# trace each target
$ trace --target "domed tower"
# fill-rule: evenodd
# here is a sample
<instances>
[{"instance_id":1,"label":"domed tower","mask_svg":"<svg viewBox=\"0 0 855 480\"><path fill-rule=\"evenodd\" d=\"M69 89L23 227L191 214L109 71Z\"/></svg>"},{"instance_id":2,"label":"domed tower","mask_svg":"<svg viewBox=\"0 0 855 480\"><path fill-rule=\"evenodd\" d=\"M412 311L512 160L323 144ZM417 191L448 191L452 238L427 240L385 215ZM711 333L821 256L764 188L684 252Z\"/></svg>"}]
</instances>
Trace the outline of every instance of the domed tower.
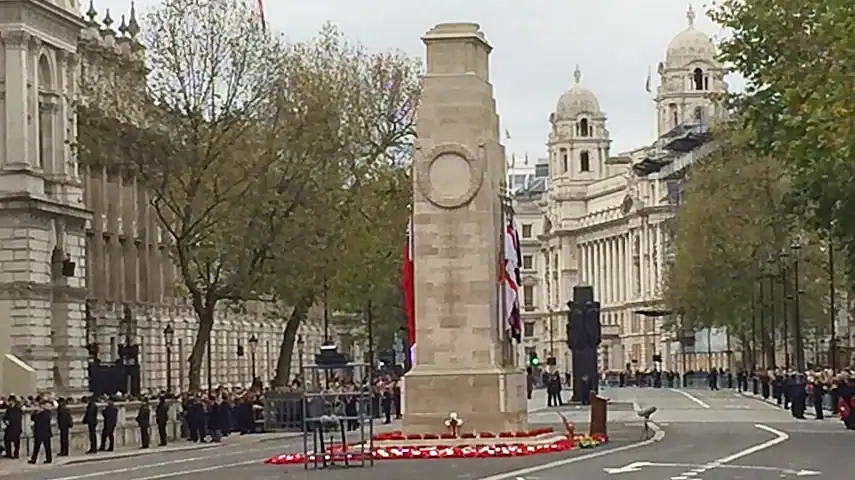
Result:
<instances>
[{"instance_id":1,"label":"domed tower","mask_svg":"<svg viewBox=\"0 0 855 480\"><path fill-rule=\"evenodd\" d=\"M721 114L714 99L715 95L726 92L727 85L724 81L724 70L716 59L716 48L710 37L694 27L695 13L690 5L687 15L688 27L674 37L668 46L665 61L660 63L658 69L660 80L656 98L659 136L682 124L706 124L712 118Z\"/></svg>"},{"instance_id":2,"label":"domed tower","mask_svg":"<svg viewBox=\"0 0 855 480\"><path fill-rule=\"evenodd\" d=\"M581 71L577 65L574 75L575 84L559 98L555 111L550 116L551 130L548 143L550 160L550 178L556 179L589 182L603 177L610 143L609 136L606 126L606 116L601 110L596 96L589 90L581 85Z\"/></svg>"}]
</instances>

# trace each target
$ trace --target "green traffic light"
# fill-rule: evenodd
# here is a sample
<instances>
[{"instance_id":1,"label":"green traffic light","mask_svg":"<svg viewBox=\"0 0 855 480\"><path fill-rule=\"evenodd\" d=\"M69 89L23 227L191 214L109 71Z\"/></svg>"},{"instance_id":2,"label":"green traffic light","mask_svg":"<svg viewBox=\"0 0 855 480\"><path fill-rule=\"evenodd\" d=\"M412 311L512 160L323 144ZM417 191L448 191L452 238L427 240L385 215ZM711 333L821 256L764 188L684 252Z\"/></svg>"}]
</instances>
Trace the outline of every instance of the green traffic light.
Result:
<instances>
[{"instance_id":1,"label":"green traffic light","mask_svg":"<svg viewBox=\"0 0 855 480\"><path fill-rule=\"evenodd\" d=\"M532 358L531 360L531 364L532 366L536 366L539 365L539 359L537 358Z\"/></svg>"}]
</instances>

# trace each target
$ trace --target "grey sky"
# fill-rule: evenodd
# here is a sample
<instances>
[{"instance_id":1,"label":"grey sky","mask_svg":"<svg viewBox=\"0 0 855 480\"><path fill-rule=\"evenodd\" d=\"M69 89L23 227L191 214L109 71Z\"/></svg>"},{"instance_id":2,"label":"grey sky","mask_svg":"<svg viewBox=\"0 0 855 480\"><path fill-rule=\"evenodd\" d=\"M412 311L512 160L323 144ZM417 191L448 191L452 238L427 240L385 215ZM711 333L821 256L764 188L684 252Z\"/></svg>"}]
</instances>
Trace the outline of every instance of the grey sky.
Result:
<instances>
[{"instance_id":1,"label":"grey sky","mask_svg":"<svg viewBox=\"0 0 855 480\"><path fill-rule=\"evenodd\" d=\"M503 129L507 129L513 138L505 145L519 157L527 153L532 157L544 156L549 114L563 91L572 86L575 67L578 63L583 73L582 83L596 94L608 118L608 126L614 142L612 152L618 152L649 143L654 135L653 101L643 88L649 68L654 72L671 38L687 26L686 12L689 4L683 0L303 0L264 0L266 18L273 29L284 32L290 40L310 39L327 20L334 23L347 35L374 50L400 49L413 56L424 55L420 36L436 23L452 21L471 21L479 23L493 47L491 74ZM702 5L696 1L696 27L718 39L722 31L702 14ZM96 5L100 11L109 6L115 17L128 10L129 2L121 0L99 0ZM150 9L158 0L137 0L140 9Z\"/></svg>"}]
</instances>

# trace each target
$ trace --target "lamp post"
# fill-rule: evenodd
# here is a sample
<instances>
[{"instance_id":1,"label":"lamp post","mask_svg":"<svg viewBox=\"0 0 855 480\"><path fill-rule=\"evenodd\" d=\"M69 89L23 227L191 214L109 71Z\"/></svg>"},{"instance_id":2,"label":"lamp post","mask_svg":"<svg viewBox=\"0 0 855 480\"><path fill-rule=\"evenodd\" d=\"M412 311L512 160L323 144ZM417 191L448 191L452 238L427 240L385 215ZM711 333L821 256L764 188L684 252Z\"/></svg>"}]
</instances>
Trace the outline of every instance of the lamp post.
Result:
<instances>
[{"instance_id":1,"label":"lamp post","mask_svg":"<svg viewBox=\"0 0 855 480\"><path fill-rule=\"evenodd\" d=\"M756 371L757 367L757 361L756 357L757 353L757 314L756 283L752 283L751 302L751 353L752 371Z\"/></svg>"},{"instance_id":2,"label":"lamp post","mask_svg":"<svg viewBox=\"0 0 855 480\"><path fill-rule=\"evenodd\" d=\"M760 346L760 353L761 357L760 361L761 367L764 371L767 369L767 364L766 359L768 350L765 326L765 312L764 283L763 281L764 275L761 274L757 280L759 284L759 324Z\"/></svg>"},{"instance_id":3,"label":"lamp post","mask_svg":"<svg viewBox=\"0 0 855 480\"><path fill-rule=\"evenodd\" d=\"M775 285L775 279L777 276L777 258L771 255L768 259L769 269L767 273L767 276L769 288L769 313L770 327L769 331L770 343L771 363L770 368L774 369L777 368L776 350L776 308Z\"/></svg>"},{"instance_id":4,"label":"lamp post","mask_svg":"<svg viewBox=\"0 0 855 480\"><path fill-rule=\"evenodd\" d=\"M799 282L799 253L801 246L797 239L790 245L793 252L793 264L794 286L793 299L794 297L794 322L793 326L795 358L795 368L800 372L805 371L804 350L804 346L801 327L801 321L800 298L801 294Z\"/></svg>"},{"instance_id":5,"label":"lamp post","mask_svg":"<svg viewBox=\"0 0 855 480\"><path fill-rule=\"evenodd\" d=\"M89 361L94 363L98 361L98 346L96 334L97 326L97 320L92 311L93 309L91 300L86 300L85 307L85 314L84 321L86 346Z\"/></svg>"},{"instance_id":6,"label":"lamp post","mask_svg":"<svg viewBox=\"0 0 855 480\"><path fill-rule=\"evenodd\" d=\"M554 347L553 312L553 309L550 305L547 310L548 318L548 329L549 339L549 357L554 360L555 356Z\"/></svg>"},{"instance_id":7,"label":"lamp post","mask_svg":"<svg viewBox=\"0 0 855 480\"><path fill-rule=\"evenodd\" d=\"M126 303L123 307L123 316L119 324L120 335L124 337L124 344L120 349L120 356L126 380L126 394L132 395L136 394L132 380L132 373L137 367L137 361L138 353L137 348L133 343L133 336L136 330L135 321L130 308Z\"/></svg>"},{"instance_id":8,"label":"lamp post","mask_svg":"<svg viewBox=\"0 0 855 480\"><path fill-rule=\"evenodd\" d=\"M837 357L836 312L836 295L835 272L835 262L833 242L829 237L828 246L829 282L829 302L830 342L829 349L831 367L833 371L837 371Z\"/></svg>"},{"instance_id":9,"label":"lamp post","mask_svg":"<svg viewBox=\"0 0 855 480\"><path fill-rule=\"evenodd\" d=\"M250 351L251 371L253 382L255 382L256 376L256 352L259 340L254 333L248 341Z\"/></svg>"},{"instance_id":10,"label":"lamp post","mask_svg":"<svg viewBox=\"0 0 855 480\"><path fill-rule=\"evenodd\" d=\"M790 319L788 309L788 303L791 298L789 294L789 268L787 264L789 256L787 250L782 250L779 255L780 269L779 268L778 282L781 283L782 291L782 327L781 332L783 349L784 355L785 369L789 369L790 365L789 346L789 329Z\"/></svg>"},{"instance_id":11,"label":"lamp post","mask_svg":"<svg viewBox=\"0 0 855 480\"><path fill-rule=\"evenodd\" d=\"M172 393L172 349L174 338L174 330L171 324L167 324L162 333L163 333L166 356L166 389L167 393Z\"/></svg>"},{"instance_id":12,"label":"lamp post","mask_svg":"<svg viewBox=\"0 0 855 480\"><path fill-rule=\"evenodd\" d=\"M303 375L304 371L304 351L305 343L302 335L298 335L297 340L297 346L299 362L298 365L298 372L300 376L301 382L305 383L305 379Z\"/></svg>"}]
</instances>

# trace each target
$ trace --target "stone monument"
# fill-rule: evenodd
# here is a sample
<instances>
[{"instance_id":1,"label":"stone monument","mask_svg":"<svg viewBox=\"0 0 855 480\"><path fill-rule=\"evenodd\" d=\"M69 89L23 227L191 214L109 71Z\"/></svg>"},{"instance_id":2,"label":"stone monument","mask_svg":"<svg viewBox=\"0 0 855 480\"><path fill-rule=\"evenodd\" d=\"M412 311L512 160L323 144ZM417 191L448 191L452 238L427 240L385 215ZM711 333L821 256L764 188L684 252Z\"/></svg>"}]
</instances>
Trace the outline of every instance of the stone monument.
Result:
<instances>
[{"instance_id":1,"label":"stone monument","mask_svg":"<svg viewBox=\"0 0 855 480\"><path fill-rule=\"evenodd\" d=\"M478 25L469 23L439 24L422 37L428 53L423 95L417 117L418 144L414 156L413 246L414 252L417 349L413 367L403 380L404 411L403 428L408 433L445 432L444 420L454 411L465 422L463 431L520 431L528 426L525 373L509 359L499 312L498 270L503 224L499 191L506 174L504 147L499 142L499 122L489 78L489 56L491 49Z\"/></svg>"}]
</instances>

